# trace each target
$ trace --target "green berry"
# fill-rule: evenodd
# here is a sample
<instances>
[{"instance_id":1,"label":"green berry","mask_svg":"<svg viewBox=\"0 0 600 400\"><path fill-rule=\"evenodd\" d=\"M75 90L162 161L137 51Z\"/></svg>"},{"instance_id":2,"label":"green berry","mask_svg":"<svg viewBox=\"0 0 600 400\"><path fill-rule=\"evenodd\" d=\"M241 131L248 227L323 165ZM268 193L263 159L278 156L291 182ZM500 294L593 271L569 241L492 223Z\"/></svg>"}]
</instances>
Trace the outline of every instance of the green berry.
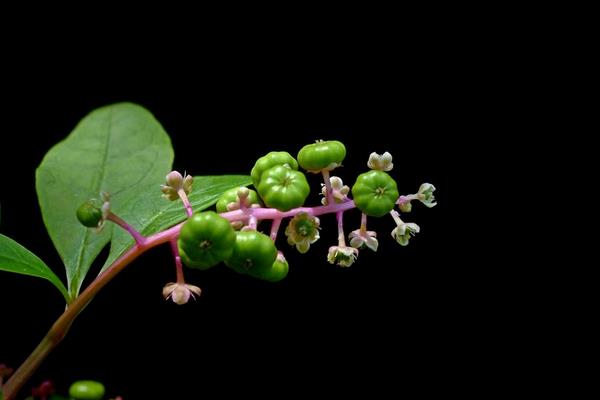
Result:
<instances>
[{"instance_id":1,"label":"green berry","mask_svg":"<svg viewBox=\"0 0 600 400\"><path fill-rule=\"evenodd\" d=\"M346 149L343 143L336 141L318 141L318 142L304 146L298 153L298 162L300 166L310 172L317 173L323 170L332 170L337 167L340 166L346 155Z\"/></svg>"},{"instance_id":2,"label":"green berry","mask_svg":"<svg viewBox=\"0 0 600 400\"><path fill-rule=\"evenodd\" d=\"M262 157L257 160L254 166L251 171L251 175L254 186L258 188L263 172L264 172L272 167L282 165L282 166L286 165L290 168L294 170L298 170L298 163L289 153L284 151L278 152L273 151Z\"/></svg>"},{"instance_id":3,"label":"green berry","mask_svg":"<svg viewBox=\"0 0 600 400\"><path fill-rule=\"evenodd\" d=\"M235 209L239 208L239 202L238 194L239 188L234 188L224 192L219 199L216 204L216 209L218 213L226 212L231 210L227 208L227 205L233 203L237 203L238 205ZM259 201L258 194L253 190L249 190L249 194L247 198L248 205L256 204L260 204L260 199Z\"/></svg>"},{"instance_id":4,"label":"green berry","mask_svg":"<svg viewBox=\"0 0 600 400\"><path fill-rule=\"evenodd\" d=\"M253 230L237 232L237 236L231 257L225 261L226 265L239 273L246 274L259 278L271 268L277 256L277 250L272 240L266 235Z\"/></svg>"},{"instance_id":5,"label":"green berry","mask_svg":"<svg viewBox=\"0 0 600 400\"><path fill-rule=\"evenodd\" d=\"M362 212L369 216L380 217L386 214L393 209L399 195L396 182L385 172L377 170L373 170L359 175L352 189L352 195L356 205Z\"/></svg>"},{"instance_id":6,"label":"green berry","mask_svg":"<svg viewBox=\"0 0 600 400\"><path fill-rule=\"evenodd\" d=\"M90 380L82 380L74 382L70 387L69 392L70 397L76 400L101 400L104 396L105 392L105 388L103 384L99 382Z\"/></svg>"},{"instance_id":7,"label":"green berry","mask_svg":"<svg viewBox=\"0 0 600 400\"><path fill-rule=\"evenodd\" d=\"M229 221L212 211L207 211L195 214L183 224L178 241L178 246L181 258L184 264L190 267L202 269L208 269L218 264L228 258L232 253L235 241L235 232L231 226Z\"/></svg>"},{"instance_id":8,"label":"green berry","mask_svg":"<svg viewBox=\"0 0 600 400\"><path fill-rule=\"evenodd\" d=\"M97 227L102 219L102 212L100 208L93 205L91 201L87 201L80 206L79 207L76 212L77 218L81 224L87 227Z\"/></svg>"},{"instance_id":9,"label":"green berry","mask_svg":"<svg viewBox=\"0 0 600 400\"><path fill-rule=\"evenodd\" d=\"M303 173L283 166L276 166L269 169L263 173L258 189L259 193L266 205L285 211L301 206L306 199L310 191L308 183Z\"/></svg>"},{"instance_id":10,"label":"green berry","mask_svg":"<svg viewBox=\"0 0 600 400\"><path fill-rule=\"evenodd\" d=\"M264 272L260 278L272 282L277 282L283 280L287 276L289 269L288 262L284 259L280 261L279 256L272 265L271 268Z\"/></svg>"}]
</instances>

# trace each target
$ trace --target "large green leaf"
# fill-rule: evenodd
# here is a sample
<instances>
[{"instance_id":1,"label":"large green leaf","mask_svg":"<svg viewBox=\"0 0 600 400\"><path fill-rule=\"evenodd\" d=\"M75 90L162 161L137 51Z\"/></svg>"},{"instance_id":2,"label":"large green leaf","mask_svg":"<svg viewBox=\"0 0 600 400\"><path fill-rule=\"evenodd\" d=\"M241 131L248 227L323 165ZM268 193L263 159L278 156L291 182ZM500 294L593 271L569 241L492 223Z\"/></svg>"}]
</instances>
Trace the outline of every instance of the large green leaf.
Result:
<instances>
[{"instance_id":1,"label":"large green leaf","mask_svg":"<svg viewBox=\"0 0 600 400\"><path fill-rule=\"evenodd\" d=\"M161 231L182 221L187 217L181 201L169 201L160 196L158 187L148 188L152 193L134 202L130 202L123 211L128 216L127 221L145 236ZM214 204L223 193L231 188L249 185L251 181L250 176L236 175L225 175L221 176L202 176L194 177L193 190L188 198L195 211L200 211ZM102 270L103 271L122 254L135 243L130 235L123 230L115 228L111 244L110 254Z\"/></svg>"},{"instance_id":2,"label":"large green leaf","mask_svg":"<svg viewBox=\"0 0 600 400\"><path fill-rule=\"evenodd\" d=\"M84 227L76 220L75 211L81 203L91 198L98 198L101 191L110 192L114 212L121 215L121 207L147 194L145 190L151 185L158 186L171 168L173 155L170 139L161 126L148 111L141 107L130 103L120 103L95 110L84 118L67 138L53 147L46 155L36 172L36 187L44 221L50 236L65 265L69 292L74 298L79 292L80 286L94 259L111 238L113 226L108 223L100 234Z\"/></svg>"},{"instance_id":3,"label":"large green leaf","mask_svg":"<svg viewBox=\"0 0 600 400\"><path fill-rule=\"evenodd\" d=\"M31 252L15 241L4 235L0 234L0 270L37 277L50 281L62 294L69 303L69 295L63 283L44 262Z\"/></svg>"}]
</instances>

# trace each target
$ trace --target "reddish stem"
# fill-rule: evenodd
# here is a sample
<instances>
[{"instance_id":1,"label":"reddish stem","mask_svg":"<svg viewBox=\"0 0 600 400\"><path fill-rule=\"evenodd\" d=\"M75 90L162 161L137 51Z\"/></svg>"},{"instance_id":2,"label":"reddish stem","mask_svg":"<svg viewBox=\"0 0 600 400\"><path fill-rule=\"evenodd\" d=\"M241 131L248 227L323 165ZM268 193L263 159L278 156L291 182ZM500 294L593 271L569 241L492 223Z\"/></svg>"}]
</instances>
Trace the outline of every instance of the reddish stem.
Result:
<instances>
[{"instance_id":1,"label":"reddish stem","mask_svg":"<svg viewBox=\"0 0 600 400\"><path fill-rule=\"evenodd\" d=\"M279 228L282 221L282 219L280 218L276 218L275 220L274 218L272 222L270 236L273 241L277 241L276 240L278 233Z\"/></svg>"},{"instance_id":2,"label":"reddish stem","mask_svg":"<svg viewBox=\"0 0 600 400\"><path fill-rule=\"evenodd\" d=\"M126 222L115 214L110 211L106 219L113 222L118 225L132 235L135 241L138 246L142 245L146 239L146 238L142 236L139 232Z\"/></svg>"},{"instance_id":3,"label":"reddish stem","mask_svg":"<svg viewBox=\"0 0 600 400\"><path fill-rule=\"evenodd\" d=\"M334 201L332 188L330 180L330 177L329 170L322 170L322 175L324 180L325 188L326 188L327 204L330 205L334 204Z\"/></svg>"},{"instance_id":4,"label":"reddish stem","mask_svg":"<svg viewBox=\"0 0 600 400\"><path fill-rule=\"evenodd\" d=\"M171 238L170 243L173 255L175 260L176 270L176 275L177 283L184 284L185 282L183 272L183 268L180 255L179 252L176 238Z\"/></svg>"},{"instance_id":5,"label":"reddish stem","mask_svg":"<svg viewBox=\"0 0 600 400\"><path fill-rule=\"evenodd\" d=\"M336 214L337 223L338 229L338 245L344 247L342 246L346 246L344 231L343 226L343 215L344 211L338 211Z\"/></svg>"}]
</instances>

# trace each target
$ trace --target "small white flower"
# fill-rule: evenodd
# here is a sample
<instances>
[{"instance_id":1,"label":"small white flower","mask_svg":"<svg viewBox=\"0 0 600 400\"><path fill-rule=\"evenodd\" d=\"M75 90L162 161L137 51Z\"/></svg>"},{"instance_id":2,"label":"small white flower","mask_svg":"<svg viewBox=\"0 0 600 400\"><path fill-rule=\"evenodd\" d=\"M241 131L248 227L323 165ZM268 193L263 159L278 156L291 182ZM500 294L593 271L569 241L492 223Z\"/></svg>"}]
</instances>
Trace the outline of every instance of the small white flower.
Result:
<instances>
[{"instance_id":1,"label":"small white flower","mask_svg":"<svg viewBox=\"0 0 600 400\"><path fill-rule=\"evenodd\" d=\"M195 298L194 294L200 296L202 290L198 287L193 285L182 283L168 283L163 289L162 294L165 299L171 299L175 303L179 305L185 304L189 301L190 297Z\"/></svg>"},{"instance_id":2,"label":"small white flower","mask_svg":"<svg viewBox=\"0 0 600 400\"><path fill-rule=\"evenodd\" d=\"M374 152L370 154L369 159L367 164L370 169L385 171L389 171L393 169L392 156L389 152L385 152L382 156Z\"/></svg>"},{"instance_id":3,"label":"small white flower","mask_svg":"<svg viewBox=\"0 0 600 400\"><path fill-rule=\"evenodd\" d=\"M409 239L416 234L420 232L420 228L417 224L413 223L405 223L403 222L397 226L391 233L392 237L401 245L404 246L408 245Z\"/></svg>"},{"instance_id":4,"label":"small white flower","mask_svg":"<svg viewBox=\"0 0 600 400\"><path fill-rule=\"evenodd\" d=\"M330 179L333 197L336 203L341 203L346 200L350 189L347 185L344 185L342 179L336 176L331 176ZM321 195L324 196L321 201L323 205L327 205L327 190L325 185L321 182Z\"/></svg>"},{"instance_id":5,"label":"small white flower","mask_svg":"<svg viewBox=\"0 0 600 400\"><path fill-rule=\"evenodd\" d=\"M348 267L352 265L358 256L358 250L352 247L344 246L333 246L329 248L327 261L332 264L337 263L337 265L344 267Z\"/></svg>"},{"instance_id":6,"label":"small white flower","mask_svg":"<svg viewBox=\"0 0 600 400\"><path fill-rule=\"evenodd\" d=\"M420 187L417 194L418 199L426 206L431 208L438 204L435 202L435 198L433 192L437 189L431 184L427 183L423 183Z\"/></svg>"},{"instance_id":7,"label":"small white flower","mask_svg":"<svg viewBox=\"0 0 600 400\"><path fill-rule=\"evenodd\" d=\"M373 231L364 231L360 229L353 231L349 234L350 244L353 247L358 249L365 246L373 251L377 251L378 245L378 241L376 238L377 234Z\"/></svg>"},{"instance_id":8,"label":"small white flower","mask_svg":"<svg viewBox=\"0 0 600 400\"><path fill-rule=\"evenodd\" d=\"M192 191L193 177L190 175L186 175L184 178L178 171L172 171L165 177L166 185L161 185L161 190L165 198L172 201L179 199L178 191L182 189L187 195Z\"/></svg>"}]
</instances>

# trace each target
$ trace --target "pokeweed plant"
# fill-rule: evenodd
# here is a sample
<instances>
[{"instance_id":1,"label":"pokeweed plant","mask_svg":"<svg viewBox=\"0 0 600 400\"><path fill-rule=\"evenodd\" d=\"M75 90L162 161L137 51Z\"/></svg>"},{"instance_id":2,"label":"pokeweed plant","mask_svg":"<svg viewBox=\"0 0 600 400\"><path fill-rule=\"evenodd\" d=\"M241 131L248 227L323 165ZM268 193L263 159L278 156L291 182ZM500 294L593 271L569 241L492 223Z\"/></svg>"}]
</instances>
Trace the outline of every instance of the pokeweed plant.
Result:
<instances>
[{"instance_id":1,"label":"pokeweed plant","mask_svg":"<svg viewBox=\"0 0 600 400\"><path fill-rule=\"evenodd\" d=\"M150 113L138 105L123 103L100 108L84 118L70 135L47 153L36 172L36 187L45 226L66 268L66 286L42 260L10 238L0 234L0 270L44 278L54 285L66 300L66 308L37 347L0 389L5 400L13 399L17 392L50 352L65 336L75 318L107 283L142 253L161 244L169 244L173 255L176 280L165 285L162 294L167 299L181 305L200 295L202 289L185 281L183 266L204 270L223 264L238 273L264 280L276 282L285 278L289 267L283 252L291 248L277 243L282 222L287 221L284 231L288 245L304 254L319 237L321 215L334 214L337 221L338 239L328 250L327 261L347 268L356 261L360 249L378 250L377 233L367 229L368 217L391 216L396 224L390 235L403 247L420 229L417 224L404 222L399 214L410 212L413 201L418 201L428 207L435 207L434 186L424 182L415 194L400 195L395 180L387 173L393 169L392 157L388 152L371 154L367 163L369 170L357 177L351 189L337 176L332 175L346 158L346 148L340 141L318 141L303 147L295 158L286 151L274 151L258 158L249 175L193 176L172 171L173 152L168 135ZM303 205L311 189L303 171L323 176L321 205L310 207ZM98 253L110 242L110 253L98 276L81 292L81 285ZM345 236L344 213L357 207L362 214L359 227ZM203 211L216 203L216 211Z\"/></svg>"}]
</instances>

